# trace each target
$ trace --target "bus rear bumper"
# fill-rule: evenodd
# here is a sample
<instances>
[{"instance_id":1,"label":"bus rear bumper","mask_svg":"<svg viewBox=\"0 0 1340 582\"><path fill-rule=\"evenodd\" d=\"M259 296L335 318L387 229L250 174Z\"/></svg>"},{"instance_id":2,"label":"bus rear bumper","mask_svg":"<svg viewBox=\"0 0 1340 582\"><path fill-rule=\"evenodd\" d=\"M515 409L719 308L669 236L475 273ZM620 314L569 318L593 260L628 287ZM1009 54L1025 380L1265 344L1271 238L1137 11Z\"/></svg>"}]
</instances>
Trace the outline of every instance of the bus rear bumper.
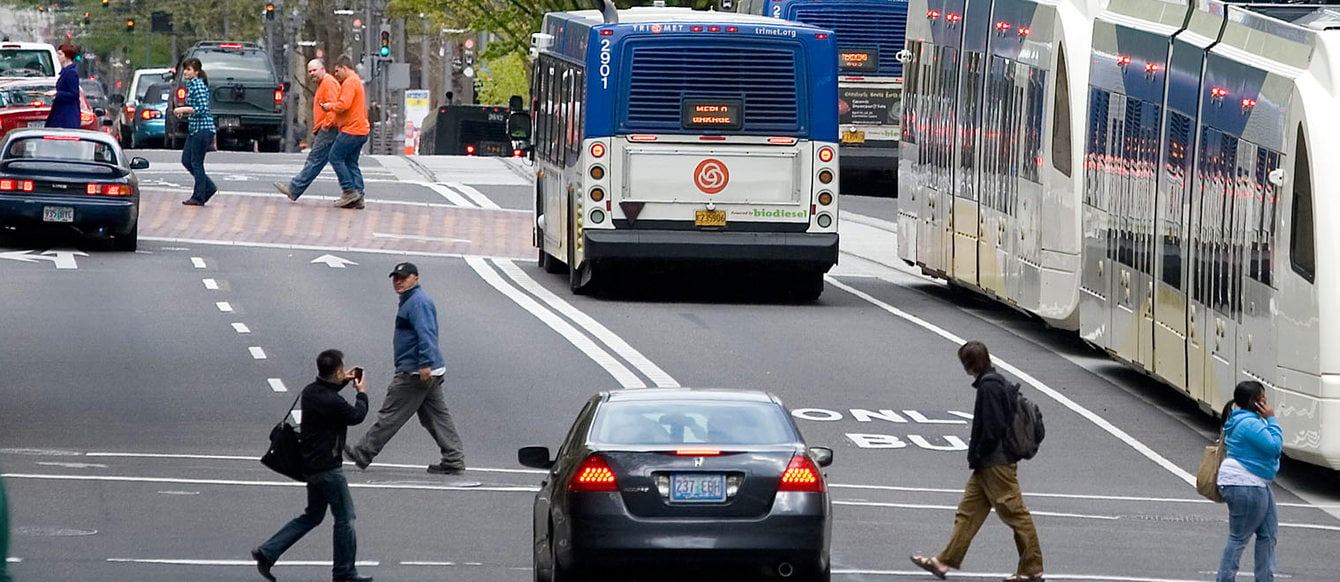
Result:
<instances>
[{"instance_id":1,"label":"bus rear bumper","mask_svg":"<svg viewBox=\"0 0 1340 582\"><path fill-rule=\"evenodd\" d=\"M634 230L607 230L589 229L584 231L586 258L597 260L667 260L748 261L826 270L838 261L839 237L837 233L714 232L702 231Z\"/></svg>"}]
</instances>

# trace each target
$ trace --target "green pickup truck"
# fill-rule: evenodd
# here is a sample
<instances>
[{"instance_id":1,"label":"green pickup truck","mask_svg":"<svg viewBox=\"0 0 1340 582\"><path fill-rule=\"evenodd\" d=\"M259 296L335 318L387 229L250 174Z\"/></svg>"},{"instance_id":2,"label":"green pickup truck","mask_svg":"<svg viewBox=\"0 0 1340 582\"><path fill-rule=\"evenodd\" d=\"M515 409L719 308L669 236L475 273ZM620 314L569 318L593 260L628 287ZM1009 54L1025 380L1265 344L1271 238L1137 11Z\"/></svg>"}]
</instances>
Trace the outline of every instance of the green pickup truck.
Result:
<instances>
[{"instance_id":1,"label":"green pickup truck","mask_svg":"<svg viewBox=\"0 0 1340 582\"><path fill-rule=\"evenodd\" d=\"M218 129L216 137L220 149L237 149L250 151L254 145L261 152L280 152L285 131L283 110L285 89L275 73L270 55L255 43L218 41L202 41L192 47L183 58L196 58L201 61L211 94L211 109ZM168 148L181 149L189 130L186 118L171 117L166 129L166 143ZM175 74L169 111L184 104L186 93L186 82L178 66Z\"/></svg>"}]
</instances>

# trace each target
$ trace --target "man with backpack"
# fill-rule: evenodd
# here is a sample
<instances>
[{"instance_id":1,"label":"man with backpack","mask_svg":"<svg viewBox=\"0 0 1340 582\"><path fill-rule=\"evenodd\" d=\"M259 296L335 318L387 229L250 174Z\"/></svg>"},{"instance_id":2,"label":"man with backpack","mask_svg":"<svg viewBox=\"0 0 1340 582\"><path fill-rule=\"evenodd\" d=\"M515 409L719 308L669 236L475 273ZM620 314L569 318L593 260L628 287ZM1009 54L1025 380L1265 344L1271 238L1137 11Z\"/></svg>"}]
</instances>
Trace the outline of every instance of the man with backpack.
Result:
<instances>
[{"instance_id":1,"label":"man with backpack","mask_svg":"<svg viewBox=\"0 0 1340 582\"><path fill-rule=\"evenodd\" d=\"M1036 407L1020 399L1018 389L997 372L992 365L987 347L981 341L968 341L957 352L964 371L974 377L973 387L977 390L968 453L968 463L972 471L957 509L953 529L947 546L936 556L913 555L912 562L943 580L950 569L959 569L973 538L993 508L1013 531L1019 558L1016 573L1005 580L1036 582L1043 580L1043 560L1039 540L1031 515L1024 502L1017 478L1017 461L1034 453L1041 436L1040 415L1035 419L1038 424L1038 435L1013 435L1011 427L1015 423L1017 406L1036 412ZM1020 455L1019 440L1024 449Z\"/></svg>"}]
</instances>

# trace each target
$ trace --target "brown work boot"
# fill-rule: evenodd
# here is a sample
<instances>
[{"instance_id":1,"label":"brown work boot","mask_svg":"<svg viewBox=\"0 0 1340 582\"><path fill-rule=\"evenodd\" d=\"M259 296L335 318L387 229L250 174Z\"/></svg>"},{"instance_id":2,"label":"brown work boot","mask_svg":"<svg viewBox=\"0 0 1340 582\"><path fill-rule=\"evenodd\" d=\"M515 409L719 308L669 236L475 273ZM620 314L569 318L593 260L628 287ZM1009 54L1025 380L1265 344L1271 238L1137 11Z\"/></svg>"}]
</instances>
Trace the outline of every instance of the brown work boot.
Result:
<instances>
[{"instance_id":1,"label":"brown work boot","mask_svg":"<svg viewBox=\"0 0 1340 582\"><path fill-rule=\"evenodd\" d=\"M343 191L341 198L334 203L334 207L349 208L361 207L363 200L362 194L355 190Z\"/></svg>"}]
</instances>

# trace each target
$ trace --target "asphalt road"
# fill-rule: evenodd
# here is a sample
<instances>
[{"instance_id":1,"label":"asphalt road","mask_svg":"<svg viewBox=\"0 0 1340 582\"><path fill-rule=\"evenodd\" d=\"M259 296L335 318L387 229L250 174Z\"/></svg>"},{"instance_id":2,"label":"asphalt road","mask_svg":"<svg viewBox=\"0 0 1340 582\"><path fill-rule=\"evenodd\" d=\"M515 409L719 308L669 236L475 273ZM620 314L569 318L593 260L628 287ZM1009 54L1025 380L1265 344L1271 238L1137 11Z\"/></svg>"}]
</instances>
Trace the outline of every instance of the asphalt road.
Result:
<instances>
[{"instance_id":1,"label":"asphalt road","mask_svg":"<svg viewBox=\"0 0 1340 582\"><path fill-rule=\"evenodd\" d=\"M73 239L5 236L0 243L0 403L0 460L11 499L13 573L18 580L256 580L247 552L303 509L304 493L257 463L270 428L314 374L314 354L334 346L367 370L373 406L380 404L391 369L390 334L396 298L385 275L399 260L414 260L442 316L449 402L467 449L468 474L447 479L423 471L437 456L424 429L410 422L366 472L347 467L357 508L360 570L381 580L529 581L530 502L541 475L518 466L514 451L524 445L557 445L583 401L595 391L678 385L768 389L784 398L811 444L833 446L837 462L827 471L834 504L834 579L845 582L931 578L905 558L943 546L967 471L964 453L973 393L953 354L962 337L985 340L1042 407L1049 434L1038 459L1022 463L1019 474L1041 535L1049 580L1211 581L1226 532L1226 509L1200 499L1188 483L1214 422L1167 389L1104 359L1071 337L918 276L893 259L895 199L845 198L844 255L820 301L802 306L779 300L761 282L731 274L629 273L610 297L572 297L563 278L537 270L529 244L530 194L523 172L494 160L367 158L368 211L329 209L338 189L329 170L299 203L289 203L269 185L298 171L301 155L210 153L207 164L224 192L203 209L181 207L190 181L172 152L149 151L140 252L120 255ZM1279 483L1281 580L1334 581L1340 568L1340 500L1334 474L1287 462ZM1013 571L1013 544L1008 530L993 518L981 531L959 578L997 580ZM284 580L329 579L330 520L286 554L275 572Z\"/></svg>"}]
</instances>

